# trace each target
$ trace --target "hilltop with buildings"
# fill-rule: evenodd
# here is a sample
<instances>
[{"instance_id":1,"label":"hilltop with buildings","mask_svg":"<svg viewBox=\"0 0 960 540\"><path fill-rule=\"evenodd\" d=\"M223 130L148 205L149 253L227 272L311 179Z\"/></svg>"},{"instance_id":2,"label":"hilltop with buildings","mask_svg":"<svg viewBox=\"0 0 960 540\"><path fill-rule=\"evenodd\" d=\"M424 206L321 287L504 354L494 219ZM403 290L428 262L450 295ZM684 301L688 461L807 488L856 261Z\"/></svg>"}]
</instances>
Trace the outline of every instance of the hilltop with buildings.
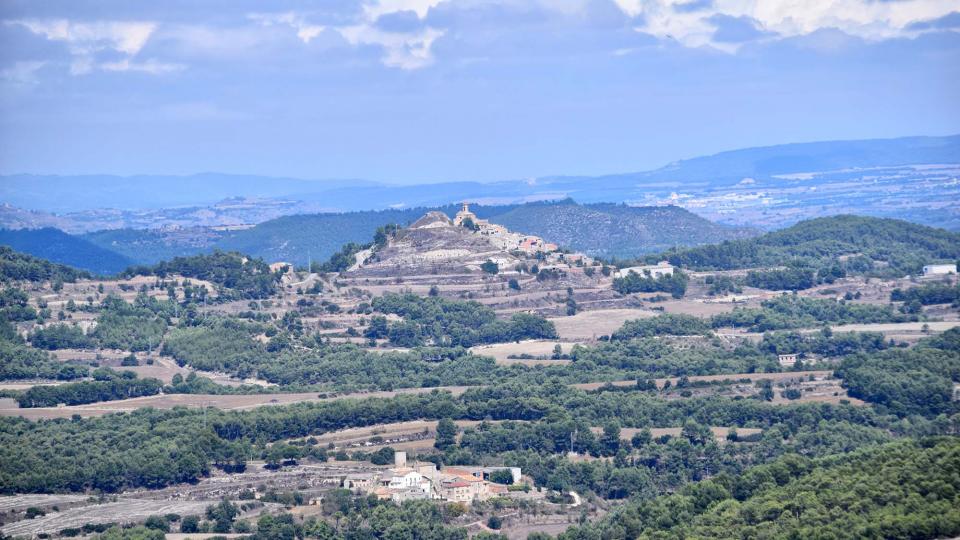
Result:
<instances>
[{"instance_id":1,"label":"hilltop with buildings","mask_svg":"<svg viewBox=\"0 0 960 540\"><path fill-rule=\"evenodd\" d=\"M428 212L408 226L397 231L385 246L372 248L357 254L357 264L350 269L351 276L391 276L460 274L466 272L486 271L493 274L504 272L528 273L532 264L542 269L557 265L576 265L580 267L592 264L593 260L581 254L562 252L557 245L538 236L511 231L507 227L479 217L470 210L469 203L464 202L453 219L438 211Z\"/></svg>"}]
</instances>

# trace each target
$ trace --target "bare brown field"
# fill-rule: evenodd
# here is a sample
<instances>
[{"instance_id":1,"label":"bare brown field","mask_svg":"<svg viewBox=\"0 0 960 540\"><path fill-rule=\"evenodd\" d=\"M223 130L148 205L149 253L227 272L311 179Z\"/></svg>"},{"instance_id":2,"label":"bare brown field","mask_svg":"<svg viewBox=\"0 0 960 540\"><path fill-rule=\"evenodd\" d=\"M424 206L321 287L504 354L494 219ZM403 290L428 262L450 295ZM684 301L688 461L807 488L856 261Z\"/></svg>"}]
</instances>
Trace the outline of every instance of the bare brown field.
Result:
<instances>
[{"instance_id":1,"label":"bare brown field","mask_svg":"<svg viewBox=\"0 0 960 540\"><path fill-rule=\"evenodd\" d=\"M239 395L177 394L168 394L82 405L45 408L17 408L16 403L8 399L0 400L0 416L19 416L30 419L68 418L75 414L85 417L98 416L119 412L127 412L146 407L161 409L170 409L178 406L189 407L214 407L226 410L243 410L262 406L283 405L306 402L320 402L351 398L387 398L403 394L418 394L427 393L433 390L447 391L459 396L470 387L460 386L400 389L392 391L359 392L320 398L317 392L307 393L286 393Z\"/></svg>"},{"instance_id":2,"label":"bare brown field","mask_svg":"<svg viewBox=\"0 0 960 540\"><path fill-rule=\"evenodd\" d=\"M681 300L671 300L660 302L654 305L663 308L664 312L672 314L683 314L706 318L715 315L725 313L732 311L737 307L745 307L754 305L759 303L759 300L751 299L750 301L737 303L729 302L706 302L693 299L683 299Z\"/></svg>"},{"instance_id":3,"label":"bare brown field","mask_svg":"<svg viewBox=\"0 0 960 540\"><path fill-rule=\"evenodd\" d=\"M410 421L375 425L334 431L315 436L318 445L325 446L331 443L338 448L349 448L373 451L388 446L397 450L420 450L432 448L435 441L435 434L438 421L424 420ZM479 425L481 421L463 420L458 420L453 422L461 429ZM382 441L374 443L369 440L374 437L380 437ZM420 437L414 440L407 440L412 437ZM497 423L495 420L488 423Z\"/></svg>"},{"instance_id":4,"label":"bare brown field","mask_svg":"<svg viewBox=\"0 0 960 540\"><path fill-rule=\"evenodd\" d=\"M164 357L154 357L152 366L141 361L141 365L137 366L123 367L119 369L134 371L140 378L156 378L167 384L171 383L173 376L179 374L183 377L188 376L193 370L182 368L175 363L172 359ZM198 371L198 375L207 375Z\"/></svg>"},{"instance_id":5,"label":"bare brown field","mask_svg":"<svg viewBox=\"0 0 960 540\"><path fill-rule=\"evenodd\" d=\"M493 357L497 364L504 365L518 364L531 366L542 365L564 365L569 364L571 360L551 359L555 345L560 345L564 354L569 354L574 344L555 341L545 341L530 340L517 343L508 343L476 346L469 349L473 354ZM523 354L546 358L526 359L508 358L512 356L518 356Z\"/></svg>"},{"instance_id":6,"label":"bare brown field","mask_svg":"<svg viewBox=\"0 0 960 540\"><path fill-rule=\"evenodd\" d=\"M16 382L0 382L0 390L26 390L36 386L55 386L64 384L68 381L20 381Z\"/></svg>"},{"instance_id":7,"label":"bare brown field","mask_svg":"<svg viewBox=\"0 0 960 540\"><path fill-rule=\"evenodd\" d=\"M643 309L605 309L581 312L573 316L548 319L554 324L561 339L569 341L579 341L594 340L601 336L610 334L620 328L625 321L656 316L656 312Z\"/></svg>"},{"instance_id":8,"label":"bare brown field","mask_svg":"<svg viewBox=\"0 0 960 540\"><path fill-rule=\"evenodd\" d=\"M960 321L932 321L930 322L883 323L852 324L831 326L831 330L841 333L848 332L875 332L882 333L885 338L900 341L916 341L930 335L938 334L956 327L960 327ZM755 342L762 340L763 334L754 332L743 332L730 328L724 328L716 334L722 337L731 337L748 339ZM821 331L818 329L798 329L798 333L807 334ZM924 325L928 325L928 333L923 332Z\"/></svg>"},{"instance_id":9,"label":"bare brown field","mask_svg":"<svg viewBox=\"0 0 960 540\"><path fill-rule=\"evenodd\" d=\"M59 512L51 512L44 516L13 522L0 527L0 532L9 536L33 536L45 533L55 533L65 528L78 527L88 523L96 524L103 523L131 523L145 520L148 516L175 513L182 515L203 515L206 507L216 501L177 501L129 499L116 502L72 507Z\"/></svg>"},{"instance_id":10,"label":"bare brown field","mask_svg":"<svg viewBox=\"0 0 960 540\"><path fill-rule=\"evenodd\" d=\"M51 351L58 360L78 360L89 361L112 360L120 361L124 357L130 354L129 352L120 350L110 349L60 349Z\"/></svg>"},{"instance_id":11,"label":"bare brown field","mask_svg":"<svg viewBox=\"0 0 960 540\"><path fill-rule=\"evenodd\" d=\"M940 333L951 329L960 326L960 321L933 321L931 322L889 323L869 324L853 324L836 326L830 327L836 332L878 332L886 334L889 333L911 333L922 334L923 326L927 325L931 333Z\"/></svg>"},{"instance_id":12,"label":"bare brown field","mask_svg":"<svg viewBox=\"0 0 960 540\"><path fill-rule=\"evenodd\" d=\"M23 495L0 496L0 513L23 511L30 507L48 508L52 506L70 504L86 501L90 496L84 495L72 495L64 494L54 495L32 494L25 494Z\"/></svg>"}]
</instances>

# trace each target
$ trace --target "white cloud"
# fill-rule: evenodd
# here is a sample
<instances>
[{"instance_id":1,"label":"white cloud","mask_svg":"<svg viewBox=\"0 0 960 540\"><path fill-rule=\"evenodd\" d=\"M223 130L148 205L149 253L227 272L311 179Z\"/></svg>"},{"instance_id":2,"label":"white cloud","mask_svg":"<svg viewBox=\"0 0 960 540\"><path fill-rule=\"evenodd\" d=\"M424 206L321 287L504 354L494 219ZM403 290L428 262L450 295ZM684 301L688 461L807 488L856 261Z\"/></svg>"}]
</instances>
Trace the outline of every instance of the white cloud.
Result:
<instances>
[{"instance_id":1,"label":"white cloud","mask_svg":"<svg viewBox=\"0 0 960 540\"><path fill-rule=\"evenodd\" d=\"M127 62L139 53L158 26L155 22L127 21L74 22L66 19L51 19L47 20L26 19L9 21L5 24L22 26L34 33L52 41L65 42L73 59L70 70L74 74L86 74L97 68L110 69L97 62L96 55L103 51L112 51L125 55Z\"/></svg>"},{"instance_id":2,"label":"white cloud","mask_svg":"<svg viewBox=\"0 0 960 540\"><path fill-rule=\"evenodd\" d=\"M322 25L311 24L306 21L304 16L293 12L286 12L284 13L259 13L249 14L248 18L257 22L264 26L283 25L289 26L296 30L297 36L303 43L308 43L322 33L326 27Z\"/></svg>"},{"instance_id":3,"label":"white cloud","mask_svg":"<svg viewBox=\"0 0 960 540\"><path fill-rule=\"evenodd\" d=\"M382 61L385 66L409 70L423 68L433 63L431 48L432 43L444 34L444 31L431 28L426 28L417 32L407 33L386 32L369 25L365 24L355 26L338 28L338 30L351 45L380 45L384 51Z\"/></svg>"},{"instance_id":4,"label":"white cloud","mask_svg":"<svg viewBox=\"0 0 960 540\"><path fill-rule=\"evenodd\" d=\"M416 13L419 18L423 19L427 14L430 8L434 7L445 0L374 0L364 4L363 7L365 13L370 20L375 20L382 15L403 11L412 11Z\"/></svg>"},{"instance_id":5,"label":"white cloud","mask_svg":"<svg viewBox=\"0 0 960 540\"><path fill-rule=\"evenodd\" d=\"M37 71L44 66L47 62L39 61L21 61L15 63L11 66L0 71L0 80L20 86L30 86L38 82L37 75Z\"/></svg>"},{"instance_id":6,"label":"white cloud","mask_svg":"<svg viewBox=\"0 0 960 540\"><path fill-rule=\"evenodd\" d=\"M734 17L748 17L756 21L760 29L786 37L805 35L819 30L834 28L851 35L870 40L877 40L912 35L907 28L910 23L932 19L960 10L960 0L911 0L889 1L863 0L715 0L702 9L691 11L676 8L688 0L615 0L619 7L630 16L641 17L643 22L637 29L662 38L674 39L685 46L696 47L708 45L727 50L736 50L736 45L718 44L714 39L715 26L708 19L718 14Z\"/></svg>"},{"instance_id":7,"label":"white cloud","mask_svg":"<svg viewBox=\"0 0 960 540\"><path fill-rule=\"evenodd\" d=\"M442 0L379 0L364 5L363 15L354 24L331 27L352 46L369 45L380 46L383 50L382 62L385 66L408 70L423 68L432 64L434 60L431 49L433 42L444 34L444 30L426 27L412 31L386 31L375 25L378 18L387 14L405 11L414 11L419 19L423 19L430 8ZM293 28L302 42L308 43L328 27L309 23L306 14L292 12L281 13L259 13L249 14L248 18L264 26L283 25Z\"/></svg>"},{"instance_id":8,"label":"white cloud","mask_svg":"<svg viewBox=\"0 0 960 540\"><path fill-rule=\"evenodd\" d=\"M169 73L184 70L185 66L181 64L171 63L164 63L151 59L141 62L132 61L131 59L125 59L115 62L106 62L99 64L99 68L105 71L124 72L141 72L155 75Z\"/></svg>"}]
</instances>

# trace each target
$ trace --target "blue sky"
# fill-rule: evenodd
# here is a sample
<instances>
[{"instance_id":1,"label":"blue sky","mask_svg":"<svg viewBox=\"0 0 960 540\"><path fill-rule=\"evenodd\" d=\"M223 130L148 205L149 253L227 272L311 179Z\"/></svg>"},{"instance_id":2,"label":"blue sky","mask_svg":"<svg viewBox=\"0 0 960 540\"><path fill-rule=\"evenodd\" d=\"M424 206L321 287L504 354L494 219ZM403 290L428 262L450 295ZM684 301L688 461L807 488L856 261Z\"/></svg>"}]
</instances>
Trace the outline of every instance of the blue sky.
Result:
<instances>
[{"instance_id":1,"label":"blue sky","mask_svg":"<svg viewBox=\"0 0 960 540\"><path fill-rule=\"evenodd\" d=\"M124 0L4 0L0 5L0 174L186 174L208 171L316 178L362 178L396 182L511 179L563 174L601 174L651 169L678 159L735 148L801 141L960 133L960 0L467 0L185 1L143 2Z\"/></svg>"}]
</instances>

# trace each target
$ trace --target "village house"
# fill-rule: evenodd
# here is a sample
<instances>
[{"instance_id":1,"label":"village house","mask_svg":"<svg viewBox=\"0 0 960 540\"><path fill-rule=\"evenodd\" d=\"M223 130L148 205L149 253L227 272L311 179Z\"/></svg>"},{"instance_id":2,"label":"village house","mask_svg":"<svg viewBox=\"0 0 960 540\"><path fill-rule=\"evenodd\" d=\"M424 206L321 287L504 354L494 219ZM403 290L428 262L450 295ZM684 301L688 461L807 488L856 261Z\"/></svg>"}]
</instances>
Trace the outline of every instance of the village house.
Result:
<instances>
[{"instance_id":1,"label":"village house","mask_svg":"<svg viewBox=\"0 0 960 540\"><path fill-rule=\"evenodd\" d=\"M494 483L488 480L490 473L499 470L510 470L513 483L519 483L521 476L521 469L516 467L448 467L437 470L433 463L407 465L406 452L395 452L394 467L380 472L350 474L344 477L341 484L344 488L374 494L382 499L389 499L397 503L409 500L434 499L438 500L469 503L475 500L484 500L507 494L509 490L506 485Z\"/></svg>"}]
</instances>

